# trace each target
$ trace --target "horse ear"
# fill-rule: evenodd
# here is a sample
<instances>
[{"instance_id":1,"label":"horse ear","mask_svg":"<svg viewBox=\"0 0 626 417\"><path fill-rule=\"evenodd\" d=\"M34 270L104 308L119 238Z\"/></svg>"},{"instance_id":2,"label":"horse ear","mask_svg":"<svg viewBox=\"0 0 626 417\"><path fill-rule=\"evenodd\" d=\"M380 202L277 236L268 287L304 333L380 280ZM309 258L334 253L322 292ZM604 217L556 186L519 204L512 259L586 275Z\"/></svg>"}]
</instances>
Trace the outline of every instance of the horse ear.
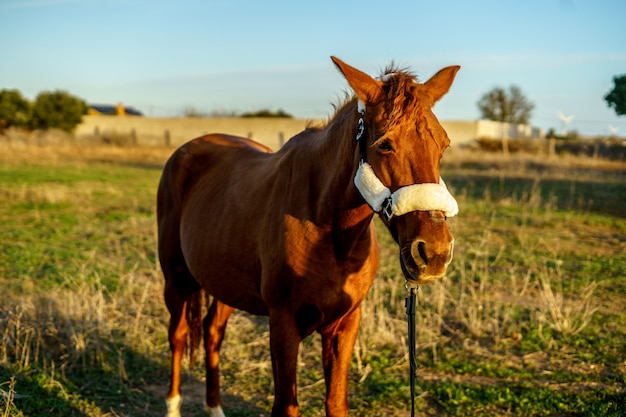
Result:
<instances>
[{"instance_id":1,"label":"horse ear","mask_svg":"<svg viewBox=\"0 0 626 417\"><path fill-rule=\"evenodd\" d=\"M383 93L382 82L355 68L345 63L339 59L333 56L330 57L339 70L341 72L356 95L364 104L376 102Z\"/></svg>"},{"instance_id":2,"label":"horse ear","mask_svg":"<svg viewBox=\"0 0 626 417\"><path fill-rule=\"evenodd\" d=\"M428 93L432 100L432 106L443 97L449 90L460 67L461 66L450 66L440 70L427 81L424 84L427 88Z\"/></svg>"}]
</instances>

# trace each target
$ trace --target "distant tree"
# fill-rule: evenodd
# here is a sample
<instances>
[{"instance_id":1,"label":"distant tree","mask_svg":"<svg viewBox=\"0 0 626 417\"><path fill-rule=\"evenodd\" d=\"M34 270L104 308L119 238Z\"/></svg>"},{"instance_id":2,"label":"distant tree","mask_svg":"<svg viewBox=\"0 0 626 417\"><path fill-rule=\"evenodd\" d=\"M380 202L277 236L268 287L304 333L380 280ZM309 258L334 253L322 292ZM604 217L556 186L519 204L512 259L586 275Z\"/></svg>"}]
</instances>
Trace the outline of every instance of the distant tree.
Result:
<instances>
[{"instance_id":1,"label":"distant tree","mask_svg":"<svg viewBox=\"0 0 626 417\"><path fill-rule=\"evenodd\" d=\"M626 115L626 74L621 75L613 77L614 86L612 90L604 96L608 106L613 108L618 116L622 115Z\"/></svg>"},{"instance_id":2,"label":"distant tree","mask_svg":"<svg viewBox=\"0 0 626 417\"><path fill-rule=\"evenodd\" d=\"M221 109L216 109L218 110L213 110L207 115L210 117L219 118L240 117L240 113L239 112L235 110Z\"/></svg>"},{"instance_id":3,"label":"distant tree","mask_svg":"<svg viewBox=\"0 0 626 417\"><path fill-rule=\"evenodd\" d=\"M6 89L0 91L0 132L6 128L13 127L24 128L28 127L31 118L32 108L31 103L26 99L22 95L18 90L13 89L11 90Z\"/></svg>"},{"instance_id":4,"label":"distant tree","mask_svg":"<svg viewBox=\"0 0 626 417\"><path fill-rule=\"evenodd\" d=\"M291 114L287 113L282 109L278 109L277 111L273 111L268 109L264 109L254 112L243 113L240 117L263 117L290 118L294 117Z\"/></svg>"},{"instance_id":5,"label":"distant tree","mask_svg":"<svg viewBox=\"0 0 626 417\"><path fill-rule=\"evenodd\" d=\"M88 108L85 101L70 94L64 91L59 90L52 92L43 92L38 95L33 106L33 110L31 122L31 127L35 129L44 129L57 128L69 132L73 131L76 126L82 122L82 116L86 114Z\"/></svg>"},{"instance_id":6,"label":"distant tree","mask_svg":"<svg viewBox=\"0 0 626 417\"><path fill-rule=\"evenodd\" d=\"M202 118L207 116L207 114L200 111L197 108L193 106L189 105L190 106L186 106L183 110L183 117L190 118Z\"/></svg>"},{"instance_id":7,"label":"distant tree","mask_svg":"<svg viewBox=\"0 0 626 417\"><path fill-rule=\"evenodd\" d=\"M481 97L477 104L483 118L494 121L518 124L527 124L531 117L534 104L528 100L519 87L515 85L511 85L508 90L498 87L492 89Z\"/></svg>"}]
</instances>

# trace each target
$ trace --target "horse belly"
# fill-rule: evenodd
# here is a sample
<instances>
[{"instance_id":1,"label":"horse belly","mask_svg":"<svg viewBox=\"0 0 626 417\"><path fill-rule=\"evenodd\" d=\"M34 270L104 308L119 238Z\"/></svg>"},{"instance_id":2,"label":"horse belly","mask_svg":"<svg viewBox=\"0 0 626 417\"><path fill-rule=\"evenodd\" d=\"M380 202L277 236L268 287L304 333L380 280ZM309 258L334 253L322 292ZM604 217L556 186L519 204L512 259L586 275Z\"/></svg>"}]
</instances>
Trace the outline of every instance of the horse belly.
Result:
<instances>
[{"instance_id":1,"label":"horse belly","mask_svg":"<svg viewBox=\"0 0 626 417\"><path fill-rule=\"evenodd\" d=\"M181 221L181 246L188 268L196 280L208 293L228 305L258 315L267 315L267 308L260 294L260 270L255 239L245 221L250 218L237 210L220 202L212 203L216 208L225 207L219 211L215 210L198 209L191 206L184 211Z\"/></svg>"},{"instance_id":2,"label":"horse belly","mask_svg":"<svg viewBox=\"0 0 626 417\"><path fill-rule=\"evenodd\" d=\"M242 269L230 263L227 264L216 260L209 265L210 261L205 264L200 263L189 269L194 277L207 292L222 302L237 309L246 311L252 314L259 315L268 315L268 309L259 292L260 280L254 272Z\"/></svg>"}]
</instances>

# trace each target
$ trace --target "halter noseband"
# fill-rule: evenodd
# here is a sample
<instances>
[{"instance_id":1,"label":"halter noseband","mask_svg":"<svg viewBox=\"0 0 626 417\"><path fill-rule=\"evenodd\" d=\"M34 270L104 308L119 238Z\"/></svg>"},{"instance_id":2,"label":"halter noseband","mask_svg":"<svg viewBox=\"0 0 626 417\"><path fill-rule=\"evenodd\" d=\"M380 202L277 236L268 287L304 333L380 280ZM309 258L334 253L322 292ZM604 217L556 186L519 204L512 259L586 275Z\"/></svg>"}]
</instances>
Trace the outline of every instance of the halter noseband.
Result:
<instances>
[{"instance_id":1,"label":"halter noseband","mask_svg":"<svg viewBox=\"0 0 626 417\"><path fill-rule=\"evenodd\" d=\"M454 217L458 212L458 204L445 185L444 181L440 178L439 183L429 183L415 184L401 187L393 192L382 183L366 160L366 150L367 142L363 138L365 131L364 117L365 113L365 105L359 99L357 109L359 113L358 127L356 137L359 146L360 162L354 181L357 188L365 200L375 212L380 212L387 223L395 216L399 216L414 211L431 211L438 210L443 212L446 217Z\"/></svg>"}]
</instances>

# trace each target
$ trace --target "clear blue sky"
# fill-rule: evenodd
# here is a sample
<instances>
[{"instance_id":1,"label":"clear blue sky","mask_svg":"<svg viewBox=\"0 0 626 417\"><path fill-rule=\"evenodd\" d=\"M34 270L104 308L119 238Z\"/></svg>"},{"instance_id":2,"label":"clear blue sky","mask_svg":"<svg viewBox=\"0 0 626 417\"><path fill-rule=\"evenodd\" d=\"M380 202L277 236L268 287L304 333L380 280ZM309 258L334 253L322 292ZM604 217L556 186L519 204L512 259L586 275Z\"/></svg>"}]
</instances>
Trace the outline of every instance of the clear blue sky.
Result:
<instances>
[{"instance_id":1,"label":"clear blue sky","mask_svg":"<svg viewBox=\"0 0 626 417\"><path fill-rule=\"evenodd\" d=\"M412 68L423 81L443 66L457 64L463 66L450 92L434 110L441 119L478 119L476 103L482 94L496 86L518 85L535 106L531 123L537 127L562 129L557 112L575 116L570 128L585 134L609 134L609 125L618 127L620 136L626 136L626 117L618 118L602 98L613 86L612 76L626 73L626 0L520 0L516 1L404 0L375 1L213 0L0 0L0 89L17 88L30 100L42 91L63 89L92 103L125 103L153 116L181 115L186 107L207 113L218 110L244 111L281 108L299 118L323 118L332 113L332 105L341 99L347 86L328 57L333 54L375 76L391 61Z\"/></svg>"}]
</instances>

